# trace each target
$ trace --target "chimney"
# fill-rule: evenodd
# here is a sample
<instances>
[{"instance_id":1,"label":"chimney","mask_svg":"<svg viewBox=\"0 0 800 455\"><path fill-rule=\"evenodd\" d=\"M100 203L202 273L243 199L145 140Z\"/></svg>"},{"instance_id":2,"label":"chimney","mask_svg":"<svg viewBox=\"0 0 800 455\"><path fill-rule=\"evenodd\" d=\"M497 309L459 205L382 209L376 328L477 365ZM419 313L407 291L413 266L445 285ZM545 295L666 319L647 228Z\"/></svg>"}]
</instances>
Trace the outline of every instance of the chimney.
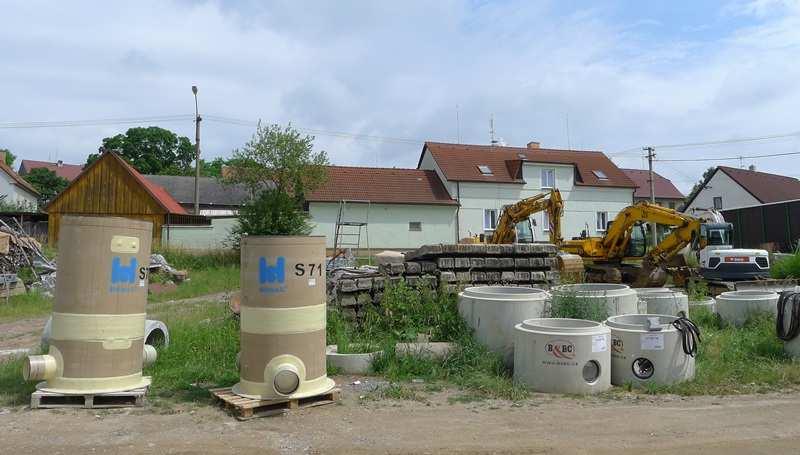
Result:
<instances>
[{"instance_id":1,"label":"chimney","mask_svg":"<svg viewBox=\"0 0 800 455\"><path fill-rule=\"evenodd\" d=\"M539 149L540 147L540 143L535 141L531 141L527 143L527 148L530 149Z\"/></svg>"},{"instance_id":2,"label":"chimney","mask_svg":"<svg viewBox=\"0 0 800 455\"><path fill-rule=\"evenodd\" d=\"M57 163L57 167L59 167L59 168L63 167L63 162L62 160L58 160Z\"/></svg>"},{"instance_id":3,"label":"chimney","mask_svg":"<svg viewBox=\"0 0 800 455\"><path fill-rule=\"evenodd\" d=\"M756 171L756 166L754 164L751 164L748 166L748 170L752 171Z\"/></svg>"}]
</instances>

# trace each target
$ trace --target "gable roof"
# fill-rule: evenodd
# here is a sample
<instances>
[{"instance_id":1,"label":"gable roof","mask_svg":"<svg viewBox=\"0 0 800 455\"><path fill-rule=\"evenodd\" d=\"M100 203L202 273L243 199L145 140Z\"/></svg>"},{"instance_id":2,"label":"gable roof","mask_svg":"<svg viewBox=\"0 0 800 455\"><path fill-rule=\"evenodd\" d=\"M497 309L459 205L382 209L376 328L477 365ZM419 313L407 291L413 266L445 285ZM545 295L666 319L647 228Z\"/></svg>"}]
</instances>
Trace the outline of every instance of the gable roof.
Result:
<instances>
[{"instance_id":1,"label":"gable roof","mask_svg":"<svg viewBox=\"0 0 800 455\"><path fill-rule=\"evenodd\" d=\"M634 193L634 197L639 198L651 198L650 192L649 171L647 170L620 168L636 185L636 189ZM655 197L662 199L683 199L684 195L678 190L670 180L654 172L653 182Z\"/></svg>"},{"instance_id":2,"label":"gable roof","mask_svg":"<svg viewBox=\"0 0 800 455\"><path fill-rule=\"evenodd\" d=\"M741 169L725 166L719 166L703 181L699 191L695 192L685 205L685 208L689 206L717 172L722 172L727 175L762 204L791 200L800 199L800 180L790 177L745 169Z\"/></svg>"},{"instance_id":3,"label":"gable roof","mask_svg":"<svg viewBox=\"0 0 800 455\"><path fill-rule=\"evenodd\" d=\"M10 177L12 181L11 183L32 195L38 198L40 194L34 187L17 173L3 161L0 161L0 168L4 172Z\"/></svg>"},{"instance_id":4,"label":"gable roof","mask_svg":"<svg viewBox=\"0 0 800 455\"><path fill-rule=\"evenodd\" d=\"M245 203L249 197L249 193L243 185L225 185L215 178L211 177L200 177L200 204L228 206L239 206ZM144 175L147 180L163 188L176 200L181 204L194 204L194 176Z\"/></svg>"},{"instance_id":5,"label":"gable roof","mask_svg":"<svg viewBox=\"0 0 800 455\"><path fill-rule=\"evenodd\" d=\"M339 166L327 166L327 180L322 186L305 197L308 202L338 202L342 200L367 200L373 203L443 205L457 205L456 201L451 198L435 171L414 169L382 168Z\"/></svg>"},{"instance_id":6,"label":"gable roof","mask_svg":"<svg viewBox=\"0 0 800 455\"><path fill-rule=\"evenodd\" d=\"M635 188L636 186L606 155L598 151L580 151L549 149L480 145L457 144L425 142L418 166L422 163L422 158L426 152L431 154L447 180L458 181L503 183L525 183L522 177L522 164L526 162L572 165L575 170L575 185L586 186ZM477 166L489 166L491 175L482 174ZM608 178L602 179L592 171L599 171Z\"/></svg>"},{"instance_id":7,"label":"gable roof","mask_svg":"<svg viewBox=\"0 0 800 455\"><path fill-rule=\"evenodd\" d=\"M31 160L22 159L19 169L19 173L23 175L28 173L32 170L38 168L45 168L53 172L57 175L70 181L76 178L81 172L83 168L83 165L79 165L62 163L61 164L52 162Z\"/></svg>"}]
</instances>

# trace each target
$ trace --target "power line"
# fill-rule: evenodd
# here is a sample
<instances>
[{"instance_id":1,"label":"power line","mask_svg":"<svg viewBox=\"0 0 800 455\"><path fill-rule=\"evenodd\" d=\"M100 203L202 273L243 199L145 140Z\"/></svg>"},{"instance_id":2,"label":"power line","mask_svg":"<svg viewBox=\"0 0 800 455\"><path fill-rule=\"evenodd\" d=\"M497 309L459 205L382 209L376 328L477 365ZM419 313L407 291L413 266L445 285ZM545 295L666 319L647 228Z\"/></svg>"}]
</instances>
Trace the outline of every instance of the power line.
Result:
<instances>
[{"instance_id":1,"label":"power line","mask_svg":"<svg viewBox=\"0 0 800 455\"><path fill-rule=\"evenodd\" d=\"M654 145L653 147L657 149L665 149L724 145L742 143L765 141L780 139L793 138L800 137L800 131L796 132L743 138L705 141L686 143L670 144ZM610 157L614 157L628 154L641 152L641 147L636 147L608 154ZM665 160L655 160L658 161L667 161Z\"/></svg>"},{"instance_id":2,"label":"power line","mask_svg":"<svg viewBox=\"0 0 800 455\"><path fill-rule=\"evenodd\" d=\"M660 162L696 162L717 161L736 160L756 158L762 158L783 156L796 155L800 155L800 152L787 152L785 153L765 154L759 155L739 156L731 157L709 158L685 159L659 159L653 160Z\"/></svg>"},{"instance_id":3,"label":"power line","mask_svg":"<svg viewBox=\"0 0 800 455\"><path fill-rule=\"evenodd\" d=\"M171 115L140 117L126 118L111 118L76 120L54 121L5 122L0 122L0 129L19 129L42 128L76 127L95 126L99 126L123 124L132 124L152 122L167 122L193 120L194 116L190 114L180 114L176 115Z\"/></svg>"}]
</instances>

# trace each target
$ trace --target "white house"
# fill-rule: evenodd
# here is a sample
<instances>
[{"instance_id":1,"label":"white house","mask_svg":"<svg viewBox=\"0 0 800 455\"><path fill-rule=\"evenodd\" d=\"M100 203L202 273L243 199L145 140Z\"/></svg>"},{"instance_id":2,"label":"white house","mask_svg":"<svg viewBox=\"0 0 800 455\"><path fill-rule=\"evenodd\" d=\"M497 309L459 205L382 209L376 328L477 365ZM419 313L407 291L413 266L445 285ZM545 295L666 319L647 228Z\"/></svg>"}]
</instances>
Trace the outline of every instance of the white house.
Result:
<instances>
[{"instance_id":1,"label":"white house","mask_svg":"<svg viewBox=\"0 0 800 455\"><path fill-rule=\"evenodd\" d=\"M327 179L324 185L306 197L308 211L314 224L312 235L326 235L328 248L334 247L337 220L348 224L342 227L339 245L352 248L357 243L361 249L412 249L424 244L441 243L453 243L456 236L456 221L457 203L448 193L435 172L416 169L329 166Z\"/></svg>"},{"instance_id":2,"label":"white house","mask_svg":"<svg viewBox=\"0 0 800 455\"><path fill-rule=\"evenodd\" d=\"M553 188L558 188L564 200L565 209L562 221L562 234L565 239L578 236L584 231L593 236L602 234L619 211L632 204L635 185L603 152L542 149L537 142L531 142L524 148L427 142L424 146L417 168L435 171L450 194L459 204L456 216L458 238L484 233L492 233L502 208L521 199L545 192ZM546 213L534 214L536 240L548 239Z\"/></svg>"},{"instance_id":3,"label":"white house","mask_svg":"<svg viewBox=\"0 0 800 455\"><path fill-rule=\"evenodd\" d=\"M729 209L759 205L790 200L800 199L800 180L791 177L755 171L754 169L741 169L723 166L718 166L705 180L698 191L689 198L684 211L688 212L694 208L704 208Z\"/></svg>"},{"instance_id":4,"label":"white house","mask_svg":"<svg viewBox=\"0 0 800 455\"><path fill-rule=\"evenodd\" d=\"M38 206L38 200L40 195L36 189L5 163L5 152L0 152L0 197L4 203L23 209L32 210L36 210Z\"/></svg>"}]
</instances>

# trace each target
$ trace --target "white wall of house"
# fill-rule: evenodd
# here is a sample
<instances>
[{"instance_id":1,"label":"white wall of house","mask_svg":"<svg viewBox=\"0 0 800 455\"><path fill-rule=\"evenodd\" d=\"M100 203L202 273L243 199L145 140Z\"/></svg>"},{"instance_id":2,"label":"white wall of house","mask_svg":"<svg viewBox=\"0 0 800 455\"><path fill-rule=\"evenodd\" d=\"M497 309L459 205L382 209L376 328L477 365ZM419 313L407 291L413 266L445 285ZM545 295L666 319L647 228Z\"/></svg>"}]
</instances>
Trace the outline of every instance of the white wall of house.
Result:
<instances>
[{"instance_id":1,"label":"white wall of house","mask_svg":"<svg viewBox=\"0 0 800 455\"><path fill-rule=\"evenodd\" d=\"M721 209L728 209L761 204L758 200L743 188L723 171L717 170L706 186L697 195L685 211L686 212L694 208L709 208L714 207L714 198L721 198L717 201L722 203Z\"/></svg>"},{"instance_id":2,"label":"white wall of house","mask_svg":"<svg viewBox=\"0 0 800 455\"><path fill-rule=\"evenodd\" d=\"M453 243L455 239L455 222L456 206L452 205L445 206L413 204L369 204L348 203L343 216L344 221L368 222L370 249L413 249L425 244L444 243ZM328 248L333 248L335 228L339 209L339 202L309 202L309 213L314 226L312 235L325 235ZM361 248L367 248L367 229L362 227ZM418 225L410 226L410 223L421 223Z\"/></svg>"},{"instance_id":3,"label":"white wall of house","mask_svg":"<svg viewBox=\"0 0 800 455\"><path fill-rule=\"evenodd\" d=\"M562 222L562 237L567 238L577 236L589 226L589 235L600 235L603 231L597 229L597 212L606 212L606 221L612 221L619 211L633 203L633 188L615 188L578 186L574 185L574 169L573 165L525 163L523 167L523 177L525 184L466 182L450 183L457 186L459 190L452 192L453 196L460 195L461 208L459 215L459 238L491 232L485 224L485 210L494 208L498 217L502 207L550 190L549 186L543 186L542 177L542 170L552 170L555 177L555 186L561 193L566 208ZM544 213L539 213L532 216L536 223L534 229L536 240L546 241L549 237Z\"/></svg>"},{"instance_id":4,"label":"white wall of house","mask_svg":"<svg viewBox=\"0 0 800 455\"><path fill-rule=\"evenodd\" d=\"M212 218L211 226L203 226L167 225L162 225L162 246L170 248L199 251L206 250L224 249L230 247L229 240L233 229L237 226L238 222L234 216L227 218Z\"/></svg>"},{"instance_id":5,"label":"white wall of house","mask_svg":"<svg viewBox=\"0 0 800 455\"><path fill-rule=\"evenodd\" d=\"M683 203L683 199L668 199L656 198L656 204L665 207L677 210L681 207ZM635 203L644 201L645 202L650 202L650 198L646 197L642 198L643 197L637 197L633 199Z\"/></svg>"},{"instance_id":6,"label":"white wall of house","mask_svg":"<svg viewBox=\"0 0 800 455\"><path fill-rule=\"evenodd\" d=\"M22 189L18 186L14 184L12 179L4 172L0 172L0 195L5 195L4 201L11 204L24 204L29 206L34 209L37 207L37 198L32 194Z\"/></svg>"}]
</instances>

